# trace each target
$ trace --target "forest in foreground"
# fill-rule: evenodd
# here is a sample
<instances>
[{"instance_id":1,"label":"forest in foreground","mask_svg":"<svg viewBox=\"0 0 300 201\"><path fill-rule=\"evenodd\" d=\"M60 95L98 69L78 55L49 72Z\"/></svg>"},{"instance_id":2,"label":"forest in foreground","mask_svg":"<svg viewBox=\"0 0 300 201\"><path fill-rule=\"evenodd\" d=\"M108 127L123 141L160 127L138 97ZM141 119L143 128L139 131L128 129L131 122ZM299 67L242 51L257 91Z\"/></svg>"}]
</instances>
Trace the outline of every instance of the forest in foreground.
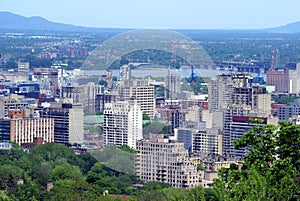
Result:
<instances>
[{"instance_id":1,"label":"forest in foreground","mask_svg":"<svg viewBox=\"0 0 300 201\"><path fill-rule=\"evenodd\" d=\"M213 188L205 189L200 186L192 189L179 189L171 188L168 184L156 182L150 182L138 189L132 185L144 183L133 174L122 173L112 170L96 160L89 152L77 156L71 148L57 144L48 144L35 146L29 153L24 151L15 144L11 150L0 150L0 201L20 200L64 200L68 201L87 200L120 200L124 199L131 200L205 200L209 201L246 200L300 200L300 126L296 126L286 122L282 122L277 126L271 125L255 126L239 140L235 141L235 148L252 146L252 151L243 160L243 168L239 169L233 165L227 169L223 168L219 172L219 178L214 180ZM124 146L122 151L133 152L128 147ZM49 190L46 185L53 184L53 188ZM108 190L109 195L103 195L104 190Z\"/></svg>"}]
</instances>

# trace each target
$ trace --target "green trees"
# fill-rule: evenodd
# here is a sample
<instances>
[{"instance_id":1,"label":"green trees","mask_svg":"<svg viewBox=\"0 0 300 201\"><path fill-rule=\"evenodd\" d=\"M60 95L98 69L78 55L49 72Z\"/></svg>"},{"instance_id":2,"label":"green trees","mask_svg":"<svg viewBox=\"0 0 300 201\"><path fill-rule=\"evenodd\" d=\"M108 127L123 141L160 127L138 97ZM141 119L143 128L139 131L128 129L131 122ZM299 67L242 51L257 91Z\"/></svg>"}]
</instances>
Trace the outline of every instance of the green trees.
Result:
<instances>
[{"instance_id":1,"label":"green trees","mask_svg":"<svg viewBox=\"0 0 300 201\"><path fill-rule=\"evenodd\" d=\"M59 165L54 168L51 173L51 178L53 181L64 180L80 181L84 178L83 177L82 173L78 166L71 165L67 163L66 163Z\"/></svg>"},{"instance_id":2,"label":"green trees","mask_svg":"<svg viewBox=\"0 0 300 201\"><path fill-rule=\"evenodd\" d=\"M145 123L144 122L143 129L143 135L145 135L153 133L166 134L170 134L171 130L170 131L170 126L161 121L156 120L152 120L152 121Z\"/></svg>"},{"instance_id":3,"label":"green trees","mask_svg":"<svg viewBox=\"0 0 300 201\"><path fill-rule=\"evenodd\" d=\"M150 120L150 118L147 114L143 113L143 120Z\"/></svg>"},{"instance_id":4,"label":"green trees","mask_svg":"<svg viewBox=\"0 0 300 201\"><path fill-rule=\"evenodd\" d=\"M15 187L17 183L18 179L22 179L23 174L23 170L21 168L11 165L3 165L1 166L0 167L0 190L5 190L8 188Z\"/></svg>"},{"instance_id":5,"label":"green trees","mask_svg":"<svg viewBox=\"0 0 300 201\"><path fill-rule=\"evenodd\" d=\"M76 155L71 148L56 144L49 144L37 146L29 153L23 151L16 146L11 150L0 150L0 200L115 200L121 199L108 196L103 196L102 192L107 189L110 194L133 195L132 200L205 200L209 201L226 200L238 201L243 200L256 200L260 201L269 200L299 200L300 188L300 127L286 122L280 122L279 126L270 125L260 126L255 126L240 139L234 142L236 148L251 146L252 150L244 159L243 167L240 169L235 165L219 171L219 178L213 181L213 189L205 189L200 186L190 189L175 189L164 183L150 182L140 189L136 189L132 185L143 183L135 175L117 171L110 168L106 165L110 164L117 168L116 161L120 161L128 166L127 155L131 157L129 161L133 161L135 151L124 145L121 150L111 147L97 155L99 162L89 153L81 155ZM51 190L45 191L48 181L53 181L54 186Z\"/></svg>"},{"instance_id":6,"label":"green trees","mask_svg":"<svg viewBox=\"0 0 300 201\"><path fill-rule=\"evenodd\" d=\"M144 186L144 188L140 190L139 195L139 200L149 201L156 200L162 200L175 201L179 200L186 201L216 201L218 200L216 196L215 192L210 189L205 189L201 186L200 186L190 189L170 188L169 184L157 182L149 182L148 184Z\"/></svg>"},{"instance_id":7,"label":"green trees","mask_svg":"<svg viewBox=\"0 0 300 201\"><path fill-rule=\"evenodd\" d=\"M300 168L300 127L286 122L280 122L278 126L271 125L259 126L255 126L241 138L234 143L235 148L239 148L249 146L253 147L248 155L243 159L244 163L242 169L240 170L233 166L228 169L221 169L219 172L219 179L214 180L214 188L221 200L295 200L299 199L300 188L299 184Z\"/></svg>"},{"instance_id":8,"label":"green trees","mask_svg":"<svg viewBox=\"0 0 300 201\"><path fill-rule=\"evenodd\" d=\"M112 170L118 171L119 172L123 172L127 173L134 174L134 167L135 157L134 153L131 153L135 150L131 150L130 147L124 146L120 149L113 145L108 145L101 151L97 150L90 153L100 162L107 167L108 167Z\"/></svg>"},{"instance_id":9,"label":"green trees","mask_svg":"<svg viewBox=\"0 0 300 201\"><path fill-rule=\"evenodd\" d=\"M10 150L0 150L0 200L76 200L116 200L120 199L109 196L103 196L102 193L105 190L109 190L109 194L117 194L136 195L137 191L133 186L134 183L142 183L135 175L119 172L111 169L106 166L108 162L98 162L89 152L81 155L76 155L71 148L58 144L51 144L47 144L35 146L30 153L24 151L17 146ZM109 161L114 165L117 160L121 160L130 155L130 160L134 160L134 150L129 147L125 146L120 150L116 148L102 153L104 157L110 159L111 155L116 156ZM53 189L46 191L45 189L49 182L53 182ZM128 161L123 162L128 164Z\"/></svg>"}]
</instances>

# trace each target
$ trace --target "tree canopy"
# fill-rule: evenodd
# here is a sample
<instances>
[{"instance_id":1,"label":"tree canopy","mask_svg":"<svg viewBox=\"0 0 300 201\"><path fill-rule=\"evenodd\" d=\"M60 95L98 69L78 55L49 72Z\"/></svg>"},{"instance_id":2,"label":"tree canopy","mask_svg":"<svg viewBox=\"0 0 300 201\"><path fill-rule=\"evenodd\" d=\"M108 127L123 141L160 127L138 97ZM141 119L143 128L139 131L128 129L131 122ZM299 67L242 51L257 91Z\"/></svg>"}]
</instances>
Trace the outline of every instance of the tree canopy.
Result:
<instances>
[{"instance_id":1,"label":"tree canopy","mask_svg":"<svg viewBox=\"0 0 300 201\"><path fill-rule=\"evenodd\" d=\"M252 147L251 151L243 160L243 165L241 169L236 165L232 165L228 168L220 169L218 174L219 178L214 180L212 189L205 189L200 186L190 189L181 189L171 188L168 184L153 181L145 183L133 174L113 169L107 165L112 163L115 169L120 164L115 161L122 161L121 165L130 163L125 158L130 155L130 161L134 160L134 150L127 146L123 146L119 149L115 147L110 147L94 156L89 153L78 155L69 147L57 144L48 144L35 146L30 153L24 151L15 144L12 150L0 150L0 200L102 200L120 200L120 197L111 195L131 195L130 200L189 200L225 201L256 200L260 201L269 200L279 201L284 200L299 200L300 190L300 127L286 122L282 122L277 126L271 125L255 126L241 138L233 143L236 148L246 147ZM44 190L50 182L54 183L52 189ZM138 190L133 184L142 184ZM108 196L102 195L105 190L109 192Z\"/></svg>"},{"instance_id":2,"label":"tree canopy","mask_svg":"<svg viewBox=\"0 0 300 201\"><path fill-rule=\"evenodd\" d=\"M300 127L287 122L280 122L278 126L271 125L259 126L255 126L246 133L243 137L236 141L234 143L235 148L239 148L249 146L253 147L248 155L243 159L243 165L241 169L238 169L235 165L227 169L221 169L219 172L219 179L214 180L214 189L221 200L298 200L300 193Z\"/></svg>"}]
</instances>

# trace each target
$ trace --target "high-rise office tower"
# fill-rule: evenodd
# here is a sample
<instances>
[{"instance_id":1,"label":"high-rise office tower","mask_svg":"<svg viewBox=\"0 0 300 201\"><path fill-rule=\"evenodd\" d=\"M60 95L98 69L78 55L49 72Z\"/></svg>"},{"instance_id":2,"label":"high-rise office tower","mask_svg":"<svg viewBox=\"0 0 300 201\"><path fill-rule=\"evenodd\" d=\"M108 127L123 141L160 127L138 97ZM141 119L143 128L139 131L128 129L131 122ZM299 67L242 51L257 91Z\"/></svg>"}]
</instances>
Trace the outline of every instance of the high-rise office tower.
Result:
<instances>
[{"instance_id":1,"label":"high-rise office tower","mask_svg":"<svg viewBox=\"0 0 300 201\"><path fill-rule=\"evenodd\" d=\"M131 79L131 71L130 66L126 64L126 65L121 66L120 69L120 73L119 80L122 81Z\"/></svg>"},{"instance_id":2,"label":"high-rise office tower","mask_svg":"<svg viewBox=\"0 0 300 201\"><path fill-rule=\"evenodd\" d=\"M233 83L231 77L231 75L219 75L214 79L210 80L208 84L208 102L209 108L207 108L211 111L217 111L226 108L230 105L231 101L231 97L233 89Z\"/></svg>"},{"instance_id":3,"label":"high-rise office tower","mask_svg":"<svg viewBox=\"0 0 300 201\"><path fill-rule=\"evenodd\" d=\"M239 149L235 149L233 145L234 140L238 140L239 139L246 133L255 125L263 125L267 123L267 119L266 117L262 117L252 116L250 113L251 108L249 106L248 108L242 107L236 107L234 108L229 108L224 111L223 128L223 140L222 138L223 144L223 155L226 156L234 157L240 159L248 154L250 147L243 148ZM260 123L256 122L256 119L260 119L264 123Z\"/></svg>"},{"instance_id":4,"label":"high-rise office tower","mask_svg":"<svg viewBox=\"0 0 300 201\"><path fill-rule=\"evenodd\" d=\"M43 108L40 112L40 116L46 118L54 118L54 142L63 144L76 143L80 143L84 141L83 130L83 109L82 104L76 103L52 103L48 106Z\"/></svg>"}]
</instances>

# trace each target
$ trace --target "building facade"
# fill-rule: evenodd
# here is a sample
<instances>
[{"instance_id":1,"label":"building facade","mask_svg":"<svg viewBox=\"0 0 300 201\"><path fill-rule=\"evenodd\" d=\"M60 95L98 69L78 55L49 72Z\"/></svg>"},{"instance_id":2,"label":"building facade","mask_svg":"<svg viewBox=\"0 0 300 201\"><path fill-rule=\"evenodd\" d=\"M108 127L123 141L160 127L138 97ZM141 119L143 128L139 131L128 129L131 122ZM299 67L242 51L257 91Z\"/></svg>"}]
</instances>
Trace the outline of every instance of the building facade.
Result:
<instances>
[{"instance_id":1,"label":"building facade","mask_svg":"<svg viewBox=\"0 0 300 201\"><path fill-rule=\"evenodd\" d=\"M157 135L153 134L150 139L138 141L136 147L135 170L137 176L142 180L146 182L153 181L169 183L172 187L179 188L190 188L198 186L200 183L200 177L196 167L188 157L188 151L184 148L184 144L179 142L173 142L166 139L161 135Z\"/></svg>"},{"instance_id":2,"label":"building facade","mask_svg":"<svg viewBox=\"0 0 300 201\"><path fill-rule=\"evenodd\" d=\"M214 79L210 80L208 84L208 95L209 93L208 100L208 109L211 111L215 111L220 110L227 107L231 102L231 97L233 89L233 83L230 75L221 75Z\"/></svg>"},{"instance_id":3,"label":"building facade","mask_svg":"<svg viewBox=\"0 0 300 201\"><path fill-rule=\"evenodd\" d=\"M54 142L57 143L64 144L75 143L79 143L83 142L84 138L83 133L83 108L81 104L61 103L53 103L49 106L43 108L40 112L40 116L44 118L54 118Z\"/></svg>"},{"instance_id":4,"label":"building facade","mask_svg":"<svg viewBox=\"0 0 300 201\"><path fill-rule=\"evenodd\" d=\"M28 76L29 72L29 68L30 66L29 62L25 62L19 61L18 64L18 74L21 75Z\"/></svg>"},{"instance_id":5,"label":"building facade","mask_svg":"<svg viewBox=\"0 0 300 201\"><path fill-rule=\"evenodd\" d=\"M172 74L168 73L168 74L165 78L165 98L168 99L177 99L181 89L180 81L181 82L179 74Z\"/></svg>"},{"instance_id":6,"label":"building facade","mask_svg":"<svg viewBox=\"0 0 300 201\"><path fill-rule=\"evenodd\" d=\"M53 143L54 141L54 120L51 118L23 118L21 119L11 119L10 122L10 140L15 142L19 144L20 145L24 143L32 143L34 140L34 138L41 138L44 143Z\"/></svg>"},{"instance_id":7,"label":"building facade","mask_svg":"<svg viewBox=\"0 0 300 201\"><path fill-rule=\"evenodd\" d=\"M296 70L290 70L289 73L289 93L300 93L300 63L298 63L296 67Z\"/></svg>"},{"instance_id":8,"label":"building facade","mask_svg":"<svg viewBox=\"0 0 300 201\"><path fill-rule=\"evenodd\" d=\"M9 110L20 110L29 109L30 105L29 102L24 99L24 96L10 95L12 96L6 96L0 97L0 118L4 118L8 117L8 114ZM34 101L33 102L34 104Z\"/></svg>"},{"instance_id":9,"label":"building facade","mask_svg":"<svg viewBox=\"0 0 300 201\"><path fill-rule=\"evenodd\" d=\"M275 86L275 92L280 93L287 93L289 90L289 73L288 69L283 70L285 71L279 71L271 70L267 72L266 77L266 85L269 86Z\"/></svg>"},{"instance_id":10,"label":"building facade","mask_svg":"<svg viewBox=\"0 0 300 201\"><path fill-rule=\"evenodd\" d=\"M184 144L185 149L189 150L189 152L193 153L197 153L205 155L212 154L222 154L221 151L220 144L223 142L219 140L221 135L221 130L219 129L211 128L207 128L206 126L206 122L195 122L187 121L189 122L184 122L182 127L179 127L177 133L177 141L179 142L183 142Z\"/></svg>"},{"instance_id":11,"label":"building facade","mask_svg":"<svg viewBox=\"0 0 300 201\"><path fill-rule=\"evenodd\" d=\"M234 141L239 139L250 130L253 126L258 125L263 125L267 124L267 118L263 117L250 116L245 114L246 115L236 115L234 111L231 109L229 109L224 112L224 124L222 136L223 145L222 150L223 148L223 155L229 157L240 159L244 157L249 153L250 149L250 147L248 147L237 149L234 148L233 143ZM263 121L260 123L255 122L255 119L259 119Z\"/></svg>"},{"instance_id":12,"label":"building facade","mask_svg":"<svg viewBox=\"0 0 300 201\"><path fill-rule=\"evenodd\" d=\"M140 106L143 113L148 115L149 117L153 119L155 115L155 101L154 90L154 86L150 86L150 84L149 80L123 80L117 90L118 92L118 100L125 101L127 101L131 99L135 99Z\"/></svg>"},{"instance_id":13,"label":"building facade","mask_svg":"<svg viewBox=\"0 0 300 201\"><path fill-rule=\"evenodd\" d=\"M104 145L113 144L119 147L123 145L127 145L132 148L136 149L136 141L143 139L142 127L142 123L143 115L142 111L136 101L131 101L127 102L123 101L119 101L115 103L109 103L105 104L104 114L103 135L103 141Z\"/></svg>"}]
</instances>

